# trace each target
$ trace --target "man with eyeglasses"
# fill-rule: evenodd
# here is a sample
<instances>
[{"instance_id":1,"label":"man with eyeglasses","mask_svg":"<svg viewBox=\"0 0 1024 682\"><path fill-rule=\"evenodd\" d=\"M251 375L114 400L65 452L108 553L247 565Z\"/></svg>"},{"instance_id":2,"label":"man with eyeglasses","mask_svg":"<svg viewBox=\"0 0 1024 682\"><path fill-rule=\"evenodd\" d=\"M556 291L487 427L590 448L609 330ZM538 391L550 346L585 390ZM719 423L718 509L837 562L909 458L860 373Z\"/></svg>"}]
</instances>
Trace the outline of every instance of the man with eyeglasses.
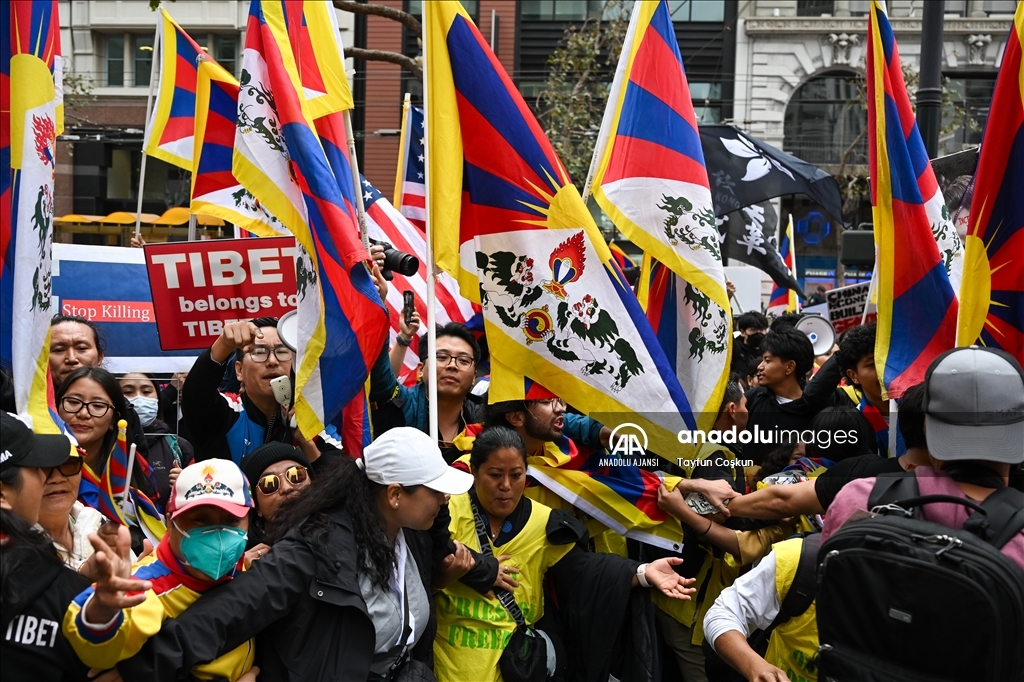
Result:
<instances>
[{"instance_id":1,"label":"man with eyeglasses","mask_svg":"<svg viewBox=\"0 0 1024 682\"><path fill-rule=\"evenodd\" d=\"M276 318L262 317L227 324L218 339L196 360L185 382L183 393L188 396L182 403L183 418L193 439L196 461L230 456L231 460L240 465L245 455L267 442L292 443L297 431L290 428L290 417L276 400L270 383L274 378L291 375L294 354L279 338ZM234 370L241 387L238 394L222 393L219 388L228 361L234 361ZM311 461L316 458L316 447L302 440L299 445L313 452L306 452Z\"/></svg>"},{"instance_id":2,"label":"man with eyeglasses","mask_svg":"<svg viewBox=\"0 0 1024 682\"><path fill-rule=\"evenodd\" d=\"M480 346L468 328L458 323L449 323L437 329L436 353L439 444L447 461L459 456L452 451L451 442L469 425L482 420L483 409L478 397L470 394L476 378L476 366L481 356ZM384 348L371 373L370 399L375 429L379 434L395 426L408 426L427 432L429 414L426 368L427 343L419 343L420 363L417 369L418 383L412 387L403 386L398 382L390 363L388 348Z\"/></svg>"}]
</instances>

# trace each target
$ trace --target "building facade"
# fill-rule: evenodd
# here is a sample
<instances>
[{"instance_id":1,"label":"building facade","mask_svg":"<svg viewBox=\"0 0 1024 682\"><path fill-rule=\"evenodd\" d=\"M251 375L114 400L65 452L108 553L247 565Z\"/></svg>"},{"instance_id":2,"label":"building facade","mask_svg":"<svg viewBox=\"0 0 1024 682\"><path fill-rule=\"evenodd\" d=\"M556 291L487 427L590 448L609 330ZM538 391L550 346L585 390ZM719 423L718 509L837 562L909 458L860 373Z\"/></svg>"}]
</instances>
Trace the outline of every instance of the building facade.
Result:
<instances>
[{"instance_id":1,"label":"building facade","mask_svg":"<svg viewBox=\"0 0 1024 682\"><path fill-rule=\"evenodd\" d=\"M153 71L153 44L159 13L151 10L146 0L60 0L59 7L66 90L65 131L57 143L57 175L55 187L55 215L107 216L116 212L136 213L147 105ZM171 16L209 54L235 76L239 76L249 5L248 0L178 0L163 4ZM142 213L161 215L171 208L189 205L190 173L149 156L143 193ZM57 241L99 244L126 244L129 228L121 223L57 223ZM148 229L147 236L158 239L184 238L188 228L179 225ZM338 11L343 41L352 42L353 15ZM231 235L223 229L212 227L200 231L211 237ZM91 96L75 95L76 83L84 84Z\"/></svg>"},{"instance_id":2,"label":"building facade","mask_svg":"<svg viewBox=\"0 0 1024 682\"><path fill-rule=\"evenodd\" d=\"M869 1L865 0L740 0L736 31L734 123L753 135L831 173L867 178L867 119L864 91ZM945 0L942 70L947 89L939 156L979 145L997 75L1017 0ZM796 245L798 276L809 291L820 283L830 288L836 284L839 226L816 206L798 197L781 200L780 225L792 212L797 226ZM915 77L920 67L921 21L925 0L890 0L888 7L912 99L916 91ZM847 201L846 223L856 225L871 222L870 201L863 195L859 201Z\"/></svg>"}]
</instances>

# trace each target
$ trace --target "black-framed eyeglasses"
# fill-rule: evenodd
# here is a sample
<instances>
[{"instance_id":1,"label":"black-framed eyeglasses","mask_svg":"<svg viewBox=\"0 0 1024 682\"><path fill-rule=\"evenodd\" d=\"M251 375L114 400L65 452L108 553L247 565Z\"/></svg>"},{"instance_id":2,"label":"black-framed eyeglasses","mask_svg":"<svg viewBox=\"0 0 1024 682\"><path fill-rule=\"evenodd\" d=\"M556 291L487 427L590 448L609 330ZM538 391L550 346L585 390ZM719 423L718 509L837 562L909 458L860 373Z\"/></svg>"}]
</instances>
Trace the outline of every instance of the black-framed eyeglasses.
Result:
<instances>
[{"instance_id":1,"label":"black-framed eyeglasses","mask_svg":"<svg viewBox=\"0 0 1024 682\"><path fill-rule=\"evenodd\" d=\"M257 489L265 495L272 495L278 493L281 487L281 477L277 474L268 474L261 477L257 483ZM307 480L308 476L308 472L306 468L298 465L287 468L283 473L284 478L293 486L297 485Z\"/></svg>"},{"instance_id":2,"label":"black-framed eyeglasses","mask_svg":"<svg viewBox=\"0 0 1024 682\"><path fill-rule=\"evenodd\" d=\"M77 455L70 456L63 464L51 468L47 477L48 479L54 469L59 470L62 475L66 477L71 477L79 474L82 470L84 461L82 457Z\"/></svg>"},{"instance_id":3,"label":"black-framed eyeglasses","mask_svg":"<svg viewBox=\"0 0 1024 682\"><path fill-rule=\"evenodd\" d=\"M86 402L73 397L63 397L60 402L60 408L65 412L69 414L77 414L85 407L89 415L95 418L103 418L114 406L109 403L97 401Z\"/></svg>"},{"instance_id":4,"label":"black-framed eyeglasses","mask_svg":"<svg viewBox=\"0 0 1024 682\"><path fill-rule=\"evenodd\" d=\"M467 369L471 367L476 360L471 356L463 354L455 355L445 352L436 352L435 357L436 363L442 367L446 367L450 365L452 360L455 360L457 367L461 369Z\"/></svg>"},{"instance_id":5,"label":"black-framed eyeglasses","mask_svg":"<svg viewBox=\"0 0 1024 682\"><path fill-rule=\"evenodd\" d=\"M254 362L262 364L268 361L271 352L270 348L263 346L257 346L248 353ZM281 345L271 349L278 362L286 362L292 360L293 356L293 351L285 346Z\"/></svg>"}]
</instances>

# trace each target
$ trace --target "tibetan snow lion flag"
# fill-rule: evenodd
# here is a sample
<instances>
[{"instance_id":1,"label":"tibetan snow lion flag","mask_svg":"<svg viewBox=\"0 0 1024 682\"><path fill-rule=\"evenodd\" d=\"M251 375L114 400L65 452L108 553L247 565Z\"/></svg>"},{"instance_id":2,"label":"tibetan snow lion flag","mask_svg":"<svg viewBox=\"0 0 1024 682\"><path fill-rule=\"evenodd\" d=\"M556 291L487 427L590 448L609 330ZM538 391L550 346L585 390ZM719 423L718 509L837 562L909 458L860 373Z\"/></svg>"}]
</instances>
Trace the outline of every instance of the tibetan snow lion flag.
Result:
<instances>
[{"instance_id":1,"label":"tibetan snow lion flag","mask_svg":"<svg viewBox=\"0 0 1024 682\"><path fill-rule=\"evenodd\" d=\"M205 59L199 64L196 86L195 137L190 208L192 213L210 215L223 219L252 234L264 237L290 235L282 223L261 204L235 177L232 170L239 88L238 81L215 61Z\"/></svg>"},{"instance_id":2,"label":"tibetan snow lion flag","mask_svg":"<svg viewBox=\"0 0 1024 682\"><path fill-rule=\"evenodd\" d=\"M927 367L937 355L954 347L958 305L949 270L956 255L961 267L963 255L940 249L939 240L950 236L959 244L928 159L905 86L896 41L882 3L873 0L869 20L867 67L869 156L875 241L878 255L877 272L878 330L874 356L885 396L899 398L906 389L923 381Z\"/></svg>"},{"instance_id":3,"label":"tibetan snow lion flag","mask_svg":"<svg viewBox=\"0 0 1024 682\"><path fill-rule=\"evenodd\" d=\"M333 116L344 107L345 98L336 98L334 111L320 95L313 101L308 84L312 75L324 80L326 65L340 59L341 49L335 34L313 57L309 39L316 25L330 25L333 8L322 2L253 1L250 7L239 97L232 171L241 184L295 236L301 248L297 266L299 356L296 362L296 416L301 432L310 439L331 424L341 428L344 443L347 428L340 421L343 410L364 391L369 369L381 351L388 333L387 314L366 264L369 257L360 241L354 205L354 185L344 149L348 148ZM362 442L349 442L346 448L358 453ZM314 123L314 110L322 114Z\"/></svg>"},{"instance_id":4,"label":"tibetan snow lion flag","mask_svg":"<svg viewBox=\"0 0 1024 682\"><path fill-rule=\"evenodd\" d=\"M1024 3L1019 3L1017 8L997 79L976 176L967 241L963 282L960 291L960 312L957 343L962 346L977 343L1007 351L1024 364L1024 203L1024 64L1021 59L1024 40Z\"/></svg>"},{"instance_id":5,"label":"tibetan snow lion flag","mask_svg":"<svg viewBox=\"0 0 1024 682\"><path fill-rule=\"evenodd\" d=\"M774 284L766 311L766 312L773 315L778 315L788 312L798 312L798 302L796 292L790 288ZM792 213L790 214L787 228L783 234L779 248L779 252L782 259L792 276L796 276L794 240L794 226Z\"/></svg>"},{"instance_id":6,"label":"tibetan snow lion flag","mask_svg":"<svg viewBox=\"0 0 1024 682\"><path fill-rule=\"evenodd\" d=\"M595 199L626 237L676 275L670 323L662 314L658 337L702 429L712 427L727 380L732 336L729 304L721 258L716 218L696 119L667 0L635 2L594 155L591 182ZM649 290L640 289L639 298L650 316L652 303L668 314L663 301L653 301Z\"/></svg>"},{"instance_id":7,"label":"tibetan snow lion flag","mask_svg":"<svg viewBox=\"0 0 1024 682\"><path fill-rule=\"evenodd\" d=\"M427 111L428 228L432 231L438 265L458 280L463 296L481 304L491 357L542 384L581 410L622 416L622 421L639 424L649 436L650 451L668 454L678 448L677 431L694 423L689 402L640 307L576 189L529 108L461 4L454 1L425 3ZM514 382L491 383L490 400L523 399L521 383L516 397Z\"/></svg>"},{"instance_id":8,"label":"tibetan snow lion flag","mask_svg":"<svg viewBox=\"0 0 1024 682\"><path fill-rule=\"evenodd\" d=\"M198 62L201 54L205 57L206 53L171 17L166 10L160 9L159 43L160 51L160 80L145 143L145 153L168 163L192 171Z\"/></svg>"},{"instance_id":9,"label":"tibetan snow lion flag","mask_svg":"<svg viewBox=\"0 0 1024 682\"><path fill-rule=\"evenodd\" d=\"M58 433L60 421L53 409L53 392L48 370L50 318L57 311L52 308L51 256L53 225L56 138L63 130L61 46L57 2L19 0L0 4L0 201L0 365L12 374L17 412L32 418L32 429L39 433Z\"/></svg>"}]
</instances>

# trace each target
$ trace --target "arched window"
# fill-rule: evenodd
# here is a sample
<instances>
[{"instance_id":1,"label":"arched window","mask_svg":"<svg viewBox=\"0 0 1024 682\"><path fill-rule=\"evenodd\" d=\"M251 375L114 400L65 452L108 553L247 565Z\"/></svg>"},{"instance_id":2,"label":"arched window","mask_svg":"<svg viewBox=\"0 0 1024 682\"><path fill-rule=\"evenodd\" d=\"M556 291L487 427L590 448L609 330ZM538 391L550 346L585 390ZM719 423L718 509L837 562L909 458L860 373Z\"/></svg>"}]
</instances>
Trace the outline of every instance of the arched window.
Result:
<instances>
[{"instance_id":1,"label":"arched window","mask_svg":"<svg viewBox=\"0 0 1024 682\"><path fill-rule=\"evenodd\" d=\"M828 71L808 79L794 92L786 108L784 124L784 147L786 151L810 163L821 165L839 165L846 151L857 142L847 160L847 164L867 164L867 141L866 137L867 115L864 91L864 78L853 71Z\"/></svg>"}]
</instances>

